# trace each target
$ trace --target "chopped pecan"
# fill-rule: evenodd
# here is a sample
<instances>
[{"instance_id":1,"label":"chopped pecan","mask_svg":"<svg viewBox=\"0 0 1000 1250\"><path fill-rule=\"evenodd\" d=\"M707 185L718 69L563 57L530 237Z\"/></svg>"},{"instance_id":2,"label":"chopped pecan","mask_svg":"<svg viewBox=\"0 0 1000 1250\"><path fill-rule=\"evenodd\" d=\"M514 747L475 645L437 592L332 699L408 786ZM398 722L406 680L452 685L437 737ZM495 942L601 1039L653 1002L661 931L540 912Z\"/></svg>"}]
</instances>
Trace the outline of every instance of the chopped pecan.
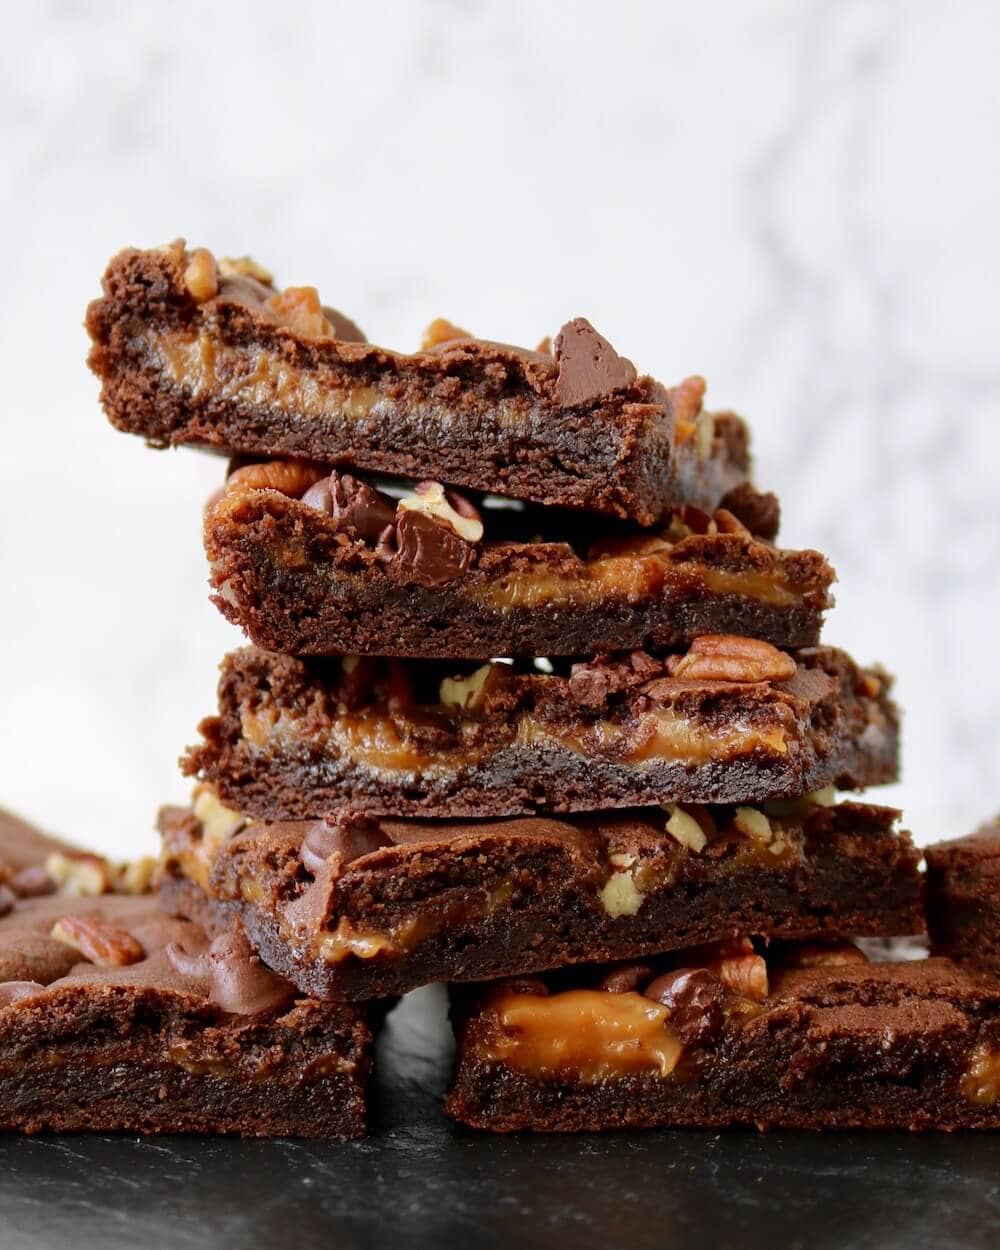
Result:
<instances>
[{"instance_id":1,"label":"chopped pecan","mask_svg":"<svg viewBox=\"0 0 1000 1250\"><path fill-rule=\"evenodd\" d=\"M421 342L421 350L425 352L431 352L446 343L461 339L468 339L472 337L469 333L443 318L437 318L428 325L423 334Z\"/></svg>"},{"instance_id":2,"label":"chopped pecan","mask_svg":"<svg viewBox=\"0 0 1000 1250\"><path fill-rule=\"evenodd\" d=\"M208 249L198 248L190 254L184 274L184 284L192 298L201 303L213 298L218 294L219 284L219 275L214 256Z\"/></svg>"},{"instance_id":3,"label":"chopped pecan","mask_svg":"<svg viewBox=\"0 0 1000 1250\"><path fill-rule=\"evenodd\" d=\"M310 286L289 287L265 300L265 306L276 315L280 322L302 338L336 337L335 328L321 303L317 289Z\"/></svg>"},{"instance_id":4,"label":"chopped pecan","mask_svg":"<svg viewBox=\"0 0 1000 1250\"><path fill-rule=\"evenodd\" d=\"M306 461L289 459L281 459L241 466L231 473L226 482L226 491L249 489L272 489L294 498L300 498L319 480L326 475L326 469Z\"/></svg>"},{"instance_id":5,"label":"chopped pecan","mask_svg":"<svg viewBox=\"0 0 1000 1250\"><path fill-rule=\"evenodd\" d=\"M99 856L87 854L67 855L61 852L51 852L45 860L45 871L61 893L81 897L96 896L110 891L114 885L114 874L110 864Z\"/></svg>"},{"instance_id":6,"label":"chopped pecan","mask_svg":"<svg viewBox=\"0 0 1000 1250\"><path fill-rule=\"evenodd\" d=\"M721 942L705 949L706 958L703 965L727 987L735 992L759 1001L767 997L769 991L767 966L763 957L757 954L748 939L737 939L730 942Z\"/></svg>"},{"instance_id":7,"label":"chopped pecan","mask_svg":"<svg viewBox=\"0 0 1000 1250\"><path fill-rule=\"evenodd\" d=\"M706 385L705 379L697 375L692 375L667 391L674 418L675 441L679 446L688 440L695 431L697 418L702 408Z\"/></svg>"},{"instance_id":8,"label":"chopped pecan","mask_svg":"<svg viewBox=\"0 0 1000 1250\"><path fill-rule=\"evenodd\" d=\"M397 506L397 512L413 511L425 514L451 527L462 538L471 544L481 540L484 530L482 519L478 509L464 496L433 481L424 481L415 486L413 494L400 499Z\"/></svg>"},{"instance_id":9,"label":"chopped pecan","mask_svg":"<svg viewBox=\"0 0 1000 1250\"><path fill-rule=\"evenodd\" d=\"M743 683L778 682L790 679L796 672L795 660L765 641L734 635L701 635L693 641L687 652L682 656L672 656L668 662L668 670L673 677L696 681L717 681Z\"/></svg>"},{"instance_id":10,"label":"chopped pecan","mask_svg":"<svg viewBox=\"0 0 1000 1250\"><path fill-rule=\"evenodd\" d=\"M804 942L791 945L781 953L781 966L783 970L834 967L869 963L868 958L860 948L845 939L827 942Z\"/></svg>"},{"instance_id":11,"label":"chopped pecan","mask_svg":"<svg viewBox=\"0 0 1000 1250\"><path fill-rule=\"evenodd\" d=\"M142 959L145 953L142 946L134 936L127 931L91 917L68 915L56 922L51 931L52 938L76 949L89 961L100 967L116 967L129 965Z\"/></svg>"}]
</instances>

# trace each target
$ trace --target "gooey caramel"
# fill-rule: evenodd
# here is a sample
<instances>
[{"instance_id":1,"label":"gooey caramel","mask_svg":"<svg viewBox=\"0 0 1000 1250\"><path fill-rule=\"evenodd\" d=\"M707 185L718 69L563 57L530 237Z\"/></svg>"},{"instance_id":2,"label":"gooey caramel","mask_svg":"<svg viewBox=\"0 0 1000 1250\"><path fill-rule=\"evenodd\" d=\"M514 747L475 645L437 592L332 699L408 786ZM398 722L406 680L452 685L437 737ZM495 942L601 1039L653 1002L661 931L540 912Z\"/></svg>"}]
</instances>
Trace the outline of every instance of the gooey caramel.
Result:
<instances>
[{"instance_id":1,"label":"gooey caramel","mask_svg":"<svg viewBox=\"0 0 1000 1250\"><path fill-rule=\"evenodd\" d=\"M572 575L556 574L542 567L536 571L515 573L487 583L473 582L462 592L472 601L502 612L560 602L586 604L613 597L632 604L658 597L674 569L666 552L661 555L613 556L586 562ZM757 572L717 570L698 565L684 565L683 584L685 588L702 589L711 594L746 598L777 607L792 607L801 603L801 591L793 588L777 575L770 577Z\"/></svg>"},{"instance_id":2,"label":"gooey caramel","mask_svg":"<svg viewBox=\"0 0 1000 1250\"><path fill-rule=\"evenodd\" d=\"M981 1043L971 1052L969 1064L961 1082L961 1089L964 1097L970 1102L984 1106L993 1106L1000 1097L1000 1050L985 1043Z\"/></svg>"},{"instance_id":3,"label":"gooey caramel","mask_svg":"<svg viewBox=\"0 0 1000 1250\"><path fill-rule=\"evenodd\" d=\"M500 992L488 1006L492 1029L477 1045L481 1057L539 1077L570 1072L575 1080L593 1083L644 1071L668 1078L679 1062L684 1048L668 1027L668 1009L637 993L612 993L594 990L572 990L549 996Z\"/></svg>"},{"instance_id":4,"label":"gooey caramel","mask_svg":"<svg viewBox=\"0 0 1000 1250\"><path fill-rule=\"evenodd\" d=\"M789 747L782 727L774 726L757 729L740 722L718 729L709 728L669 709L658 709L638 721L629 733L612 721L596 721L579 730L561 730L524 715L515 722L514 741L519 746L554 744L586 756L596 754L621 764L639 764L651 761L682 761L694 764L742 756L759 749L776 755L786 755ZM334 750L338 758L381 775L433 778L481 761L485 749L461 746L428 756L404 739L392 718L374 708L334 716L322 732L326 747ZM314 747L318 734L303 728L298 717L272 708L243 709L240 720L244 739L263 751L275 744L305 742Z\"/></svg>"}]
</instances>

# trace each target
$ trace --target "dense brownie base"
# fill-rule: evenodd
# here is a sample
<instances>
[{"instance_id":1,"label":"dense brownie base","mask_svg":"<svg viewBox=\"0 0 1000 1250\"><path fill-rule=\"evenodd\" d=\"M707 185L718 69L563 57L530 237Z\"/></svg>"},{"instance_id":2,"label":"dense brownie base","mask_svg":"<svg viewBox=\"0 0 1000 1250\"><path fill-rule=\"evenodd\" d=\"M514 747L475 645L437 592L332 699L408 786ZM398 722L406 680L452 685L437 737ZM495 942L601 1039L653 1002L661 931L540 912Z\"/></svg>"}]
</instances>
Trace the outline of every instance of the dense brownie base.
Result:
<instances>
[{"instance_id":1,"label":"dense brownie base","mask_svg":"<svg viewBox=\"0 0 1000 1250\"><path fill-rule=\"evenodd\" d=\"M435 479L550 504L593 510L652 524L677 502L711 509L749 473L745 429L730 413L712 419L700 413L700 392L681 387L672 392L636 371L584 322L570 323L557 341L556 357L463 336L412 356L369 345L347 320L319 306L313 290L304 302L316 308L303 318L302 289L281 296L267 281L218 269L204 249L195 254L178 244L164 249L122 252L111 261L103 279L103 296L88 308L92 368L102 381L101 400L112 424L158 445L195 443L241 453L299 456L407 477ZM600 356L584 387L573 383ZM191 265L204 271L193 281Z\"/></svg>"},{"instance_id":2,"label":"dense brownie base","mask_svg":"<svg viewBox=\"0 0 1000 1250\"><path fill-rule=\"evenodd\" d=\"M722 808L667 813L657 809L577 818L571 822L543 819L464 824L375 820L265 824L244 821L203 790L192 809L165 809L160 817L167 877L162 891L165 904L217 928L235 915L266 963L311 996L363 1000L395 995L436 980L481 980L579 963L632 957L748 933L775 937L914 934L924 928L918 856L907 833L895 832L893 810L851 803L830 807L803 804L781 816Z\"/></svg>"},{"instance_id":3,"label":"dense brownie base","mask_svg":"<svg viewBox=\"0 0 1000 1250\"><path fill-rule=\"evenodd\" d=\"M258 645L288 655L360 654L430 658L586 655L602 650L679 647L706 633L742 634L794 649L817 642L834 572L817 552L782 552L754 538L731 513L722 514L737 532L721 532L706 513L697 517L711 532L696 532L676 517L662 533L611 534L576 524L577 537L560 536L567 527L528 512L519 526L528 535L536 523L543 541L507 540L503 531L512 529L509 510L482 509L483 540L461 543L449 526L446 541L459 548L460 559L442 573L426 553L421 560L402 559L392 532L375 533L397 505L351 478L334 475L342 498L345 481L374 500L380 517L363 537L347 516L332 515L276 489L247 488L235 481L205 518L205 542L216 606ZM271 466L260 465L259 481L266 481Z\"/></svg>"},{"instance_id":4,"label":"dense brownie base","mask_svg":"<svg viewBox=\"0 0 1000 1250\"><path fill-rule=\"evenodd\" d=\"M736 671L701 653L717 640L699 639L678 668L677 657L658 659L639 653L551 674L495 665L455 682L441 677L455 670L424 662L390 662L386 670L362 661L346 670L336 661L302 661L250 648L233 653L223 662L218 715L202 722L203 743L187 752L183 769L209 782L226 804L260 820L304 820L346 808L402 816L499 816L650 805L670 801L740 803L805 794L831 783L848 790L895 779L897 764L897 723L884 675L858 669L845 654L826 647L799 652L795 660L746 638L720 641L760 658L737 680L721 680L720 673Z\"/></svg>"},{"instance_id":5,"label":"dense brownie base","mask_svg":"<svg viewBox=\"0 0 1000 1250\"><path fill-rule=\"evenodd\" d=\"M933 952L958 960L979 963L1000 973L1000 820L999 816L967 837L939 843L927 848L927 921Z\"/></svg>"},{"instance_id":6,"label":"dense brownie base","mask_svg":"<svg viewBox=\"0 0 1000 1250\"><path fill-rule=\"evenodd\" d=\"M166 916L154 895L8 897L0 928L0 1129L235 1133L251 1136L362 1136L372 1040L365 1008L297 999L293 987L263 966L240 932L232 928L212 941L194 922Z\"/></svg>"},{"instance_id":7,"label":"dense brownie base","mask_svg":"<svg viewBox=\"0 0 1000 1250\"><path fill-rule=\"evenodd\" d=\"M706 952L682 952L670 961L677 972L664 974L662 963L619 975L619 994L602 991L567 996L566 985L523 982L516 993L499 986L455 993L454 1008L458 1049L455 1081L446 1103L449 1114L468 1125L494 1131L567 1131L679 1126L817 1129L984 1129L1000 1127L1000 988L942 959L875 965L853 963L780 972L770 958L770 986L756 996L736 992L706 971ZM573 1059L560 1069L545 1065L563 1052ZM546 1028L567 1030L554 1037Z\"/></svg>"}]
</instances>

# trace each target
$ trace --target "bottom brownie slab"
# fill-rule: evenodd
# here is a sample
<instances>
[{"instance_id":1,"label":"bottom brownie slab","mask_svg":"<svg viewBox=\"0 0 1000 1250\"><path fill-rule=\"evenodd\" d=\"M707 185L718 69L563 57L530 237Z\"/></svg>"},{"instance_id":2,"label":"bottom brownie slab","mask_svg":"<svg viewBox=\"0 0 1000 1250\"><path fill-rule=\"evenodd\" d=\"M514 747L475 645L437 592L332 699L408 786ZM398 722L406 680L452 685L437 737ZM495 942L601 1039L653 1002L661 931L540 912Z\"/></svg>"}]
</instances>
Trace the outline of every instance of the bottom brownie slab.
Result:
<instances>
[{"instance_id":1,"label":"bottom brownie slab","mask_svg":"<svg viewBox=\"0 0 1000 1250\"><path fill-rule=\"evenodd\" d=\"M1000 819L999 815L969 836L935 844L927 848L927 920L933 953L980 965L994 972L1000 972Z\"/></svg>"},{"instance_id":2,"label":"bottom brownie slab","mask_svg":"<svg viewBox=\"0 0 1000 1250\"><path fill-rule=\"evenodd\" d=\"M956 1129L1000 1127L1000 985L939 958L871 965L855 946L796 945L761 956L748 942L679 953L669 959L541 979L525 978L452 993L459 1057L446 1110L464 1124L495 1131L568 1131L677 1126L725 1127Z\"/></svg>"},{"instance_id":3,"label":"bottom brownie slab","mask_svg":"<svg viewBox=\"0 0 1000 1250\"><path fill-rule=\"evenodd\" d=\"M240 933L232 930L212 941L194 923L165 916L155 896L110 894L84 898L55 894L26 898L8 890L0 923L0 1130L22 1130L234 1133L250 1136L358 1137L364 1133L372 1038L364 1008L297 999L293 987L263 966Z\"/></svg>"}]
</instances>

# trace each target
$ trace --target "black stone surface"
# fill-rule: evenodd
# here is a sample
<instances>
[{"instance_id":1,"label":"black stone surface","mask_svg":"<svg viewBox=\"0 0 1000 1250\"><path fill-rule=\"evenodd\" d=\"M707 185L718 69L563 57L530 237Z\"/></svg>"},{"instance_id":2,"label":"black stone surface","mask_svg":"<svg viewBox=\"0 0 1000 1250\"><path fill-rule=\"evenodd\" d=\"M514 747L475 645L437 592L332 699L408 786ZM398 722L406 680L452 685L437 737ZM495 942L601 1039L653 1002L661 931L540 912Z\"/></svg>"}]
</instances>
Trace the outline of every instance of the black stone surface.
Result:
<instances>
[{"instance_id":1,"label":"black stone surface","mask_svg":"<svg viewBox=\"0 0 1000 1250\"><path fill-rule=\"evenodd\" d=\"M481 1250L495 1246L583 1250L710 1247L714 1250L817 1250L961 1250L1000 1247L1000 1137L988 1135L831 1134L666 1132L565 1137L493 1137L451 1127L438 1108L451 1060L444 1043L444 996L436 989L413 994L390 1018L381 1042L375 1132L366 1142L340 1143L178 1138L90 1137L0 1137L0 1250L288 1250L404 1247L408 1250Z\"/></svg>"}]
</instances>

